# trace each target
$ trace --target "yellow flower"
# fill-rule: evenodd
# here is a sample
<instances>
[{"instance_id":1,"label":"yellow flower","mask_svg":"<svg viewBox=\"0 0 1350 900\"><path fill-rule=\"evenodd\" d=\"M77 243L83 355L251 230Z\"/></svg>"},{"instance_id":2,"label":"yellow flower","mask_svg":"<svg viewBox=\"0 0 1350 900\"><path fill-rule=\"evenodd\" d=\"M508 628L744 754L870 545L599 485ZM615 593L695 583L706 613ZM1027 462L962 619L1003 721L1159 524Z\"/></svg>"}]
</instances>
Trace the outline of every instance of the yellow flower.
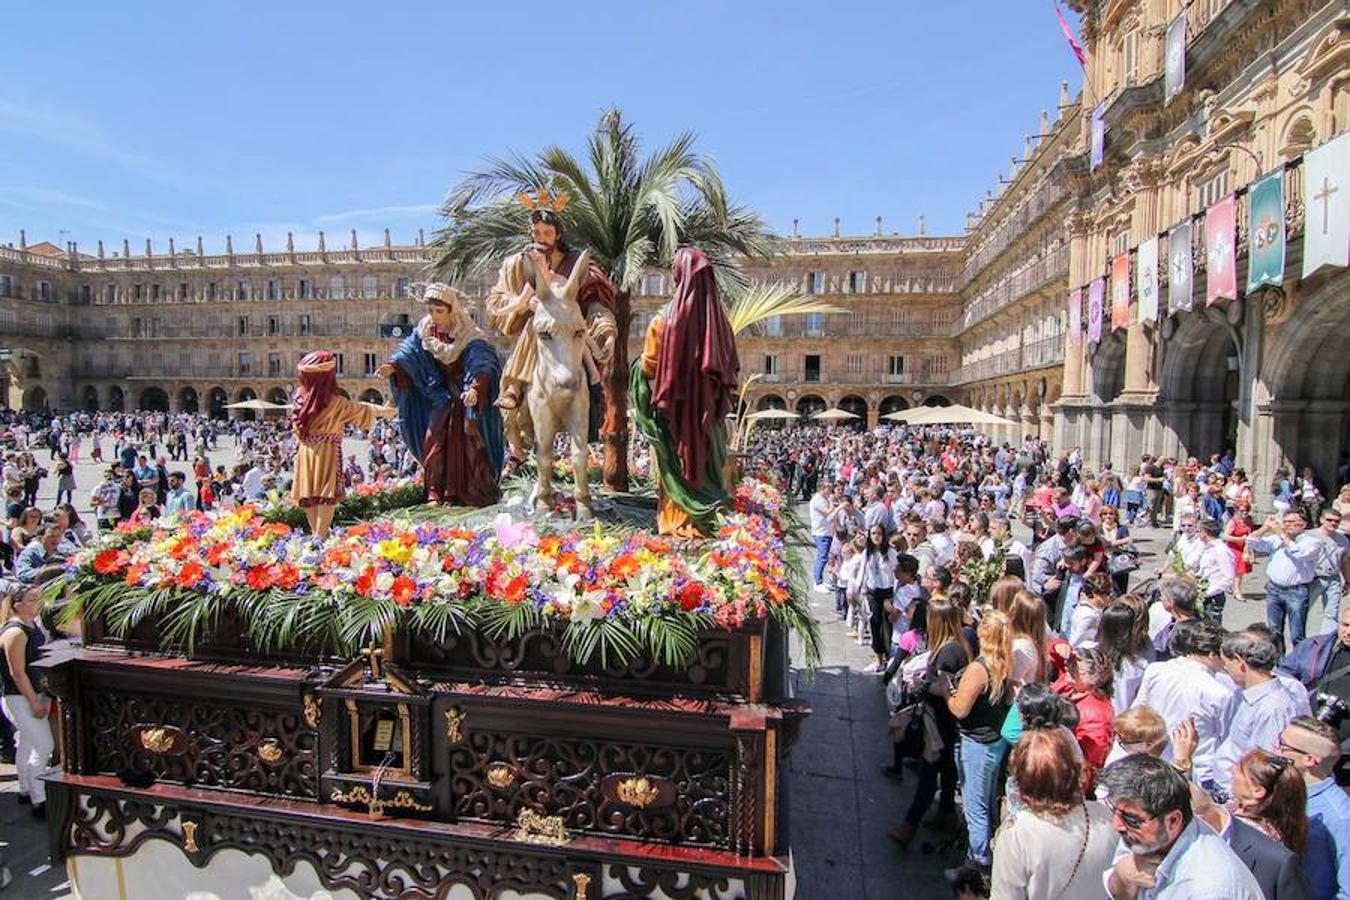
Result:
<instances>
[{"instance_id":1,"label":"yellow flower","mask_svg":"<svg viewBox=\"0 0 1350 900\"><path fill-rule=\"evenodd\" d=\"M414 547L405 545L399 541L391 539L387 539L377 544L376 551L377 555L398 565L406 565L412 554Z\"/></svg>"}]
</instances>

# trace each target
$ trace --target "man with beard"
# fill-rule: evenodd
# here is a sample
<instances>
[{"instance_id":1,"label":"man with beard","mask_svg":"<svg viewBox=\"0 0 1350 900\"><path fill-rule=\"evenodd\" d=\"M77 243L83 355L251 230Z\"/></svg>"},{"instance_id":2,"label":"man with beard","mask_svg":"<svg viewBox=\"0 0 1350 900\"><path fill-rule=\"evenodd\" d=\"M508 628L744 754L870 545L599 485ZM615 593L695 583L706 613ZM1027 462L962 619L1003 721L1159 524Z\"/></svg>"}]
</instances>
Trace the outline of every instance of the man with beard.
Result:
<instances>
[{"instance_id":1,"label":"man with beard","mask_svg":"<svg viewBox=\"0 0 1350 900\"><path fill-rule=\"evenodd\" d=\"M546 268L551 279L565 282L581 254L566 245L560 213L567 203L565 193L552 197L542 190L537 198L522 194L521 202L530 208L530 246L508 257L500 268L498 280L488 295L486 307L490 324L507 336L515 338L515 346L503 370L500 396L496 403L511 419L523 402L526 389L533 375L537 353L537 337L528 326L534 312L536 260ZM589 385L601 384L611 363L617 334L614 287L599 267L592 264L576 297L587 324L587 350L585 361ZM511 471L526 458L520 430L507 421L506 435L511 448L507 468Z\"/></svg>"},{"instance_id":2,"label":"man with beard","mask_svg":"<svg viewBox=\"0 0 1350 900\"><path fill-rule=\"evenodd\" d=\"M1103 882L1112 900L1263 900L1262 890L1249 869L1218 834L1193 816L1190 789L1184 777L1163 760L1144 754L1133 754L1105 768L1101 780L1121 843L1115 865L1104 874Z\"/></svg>"}]
</instances>

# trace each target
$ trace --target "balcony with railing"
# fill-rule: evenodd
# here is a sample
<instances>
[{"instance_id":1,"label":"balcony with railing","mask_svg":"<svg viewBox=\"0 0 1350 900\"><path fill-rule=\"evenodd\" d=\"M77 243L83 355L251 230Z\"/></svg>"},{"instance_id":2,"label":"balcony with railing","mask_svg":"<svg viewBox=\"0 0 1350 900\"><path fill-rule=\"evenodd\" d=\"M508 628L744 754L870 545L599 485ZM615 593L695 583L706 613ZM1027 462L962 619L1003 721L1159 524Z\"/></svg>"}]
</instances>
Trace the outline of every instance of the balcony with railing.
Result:
<instances>
[{"instance_id":1,"label":"balcony with railing","mask_svg":"<svg viewBox=\"0 0 1350 900\"><path fill-rule=\"evenodd\" d=\"M962 319L963 330L968 329L1016 302L1030 293L1058 279L1067 275L1069 264L1069 244L1063 244L1048 254L1028 264L1021 269L1002 278L966 303Z\"/></svg>"},{"instance_id":2,"label":"balcony with railing","mask_svg":"<svg viewBox=\"0 0 1350 900\"><path fill-rule=\"evenodd\" d=\"M1021 373L1060 364L1064 361L1064 334L1049 336L962 366L956 372L952 383L965 384L990 378Z\"/></svg>"}]
</instances>

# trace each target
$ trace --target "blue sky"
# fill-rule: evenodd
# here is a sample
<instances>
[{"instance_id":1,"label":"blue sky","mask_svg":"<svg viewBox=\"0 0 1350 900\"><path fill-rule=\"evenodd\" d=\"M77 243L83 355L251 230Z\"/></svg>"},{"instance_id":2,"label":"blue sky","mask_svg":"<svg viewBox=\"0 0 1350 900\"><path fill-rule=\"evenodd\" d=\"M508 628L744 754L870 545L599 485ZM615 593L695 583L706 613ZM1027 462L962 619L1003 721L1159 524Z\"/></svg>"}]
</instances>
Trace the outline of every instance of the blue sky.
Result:
<instances>
[{"instance_id":1,"label":"blue sky","mask_svg":"<svg viewBox=\"0 0 1350 900\"><path fill-rule=\"evenodd\" d=\"M838 215L845 233L871 233L880 214L887 232L912 233L922 213L931 233L955 233L1048 107L1053 118L1062 78L1077 92L1081 77L1047 0L973 0L803 3L711 2L448 3L268 2L156 4L123 0L117 3L7 3L5 52L0 63L0 242L66 238L90 253L99 238L112 250L127 238L138 253L148 236L162 252L170 236L187 248L202 234L208 252L218 252L231 232L237 249L251 248L255 231L274 249L294 230L302 248L323 228L332 247L357 229L364 244L378 240L387 226L398 243L436 225L435 206L452 185L486 156L535 151L552 142L578 150L603 108L619 105L652 147L689 128L719 165L733 197L759 210L772 229L786 234L797 217L803 234L829 234Z\"/></svg>"}]
</instances>

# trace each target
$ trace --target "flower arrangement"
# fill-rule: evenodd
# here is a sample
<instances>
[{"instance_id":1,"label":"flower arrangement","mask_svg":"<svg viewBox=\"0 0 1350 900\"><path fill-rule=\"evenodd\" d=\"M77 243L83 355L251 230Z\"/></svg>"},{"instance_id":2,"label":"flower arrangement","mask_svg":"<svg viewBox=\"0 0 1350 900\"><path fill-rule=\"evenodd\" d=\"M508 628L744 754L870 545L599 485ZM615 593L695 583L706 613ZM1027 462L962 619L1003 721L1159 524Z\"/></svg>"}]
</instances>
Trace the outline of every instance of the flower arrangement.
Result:
<instances>
[{"instance_id":1,"label":"flower arrangement","mask_svg":"<svg viewBox=\"0 0 1350 900\"><path fill-rule=\"evenodd\" d=\"M350 653L401 627L436 641L465 629L482 628L491 638L514 637L541 626L562 628L562 650L581 664L598 655L604 665L648 654L666 665L685 665L696 655L698 631L712 628L735 629L772 617L803 638L809 661L817 657L818 634L801 590L790 575L781 523L765 512L737 511L724 517L714 539L681 552L672 542L642 531L595 526L587 531L544 533L503 513L486 527L454 527L432 521L409 525L387 520L357 523L320 541L250 505L228 513L200 513L117 534L73 557L49 596L65 596L66 616L101 617L112 634L127 634L141 622L153 618L163 643L190 648L213 629L224 607L232 608L255 647L262 651L306 649ZM752 489L762 510L782 509L783 501L768 484Z\"/></svg>"},{"instance_id":2,"label":"flower arrangement","mask_svg":"<svg viewBox=\"0 0 1350 900\"><path fill-rule=\"evenodd\" d=\"M415 477L365 482L352 486L345 497L336 505L334 519L335 524L344 525L371 519L384 513L421 504L426 500L420 474ZM281 522L298 529L306 524L304 509L290 502L288 497L279 492L269 497L269 502L260 509L260 515L269 522Z\"/></svg>"}]
</instances>

